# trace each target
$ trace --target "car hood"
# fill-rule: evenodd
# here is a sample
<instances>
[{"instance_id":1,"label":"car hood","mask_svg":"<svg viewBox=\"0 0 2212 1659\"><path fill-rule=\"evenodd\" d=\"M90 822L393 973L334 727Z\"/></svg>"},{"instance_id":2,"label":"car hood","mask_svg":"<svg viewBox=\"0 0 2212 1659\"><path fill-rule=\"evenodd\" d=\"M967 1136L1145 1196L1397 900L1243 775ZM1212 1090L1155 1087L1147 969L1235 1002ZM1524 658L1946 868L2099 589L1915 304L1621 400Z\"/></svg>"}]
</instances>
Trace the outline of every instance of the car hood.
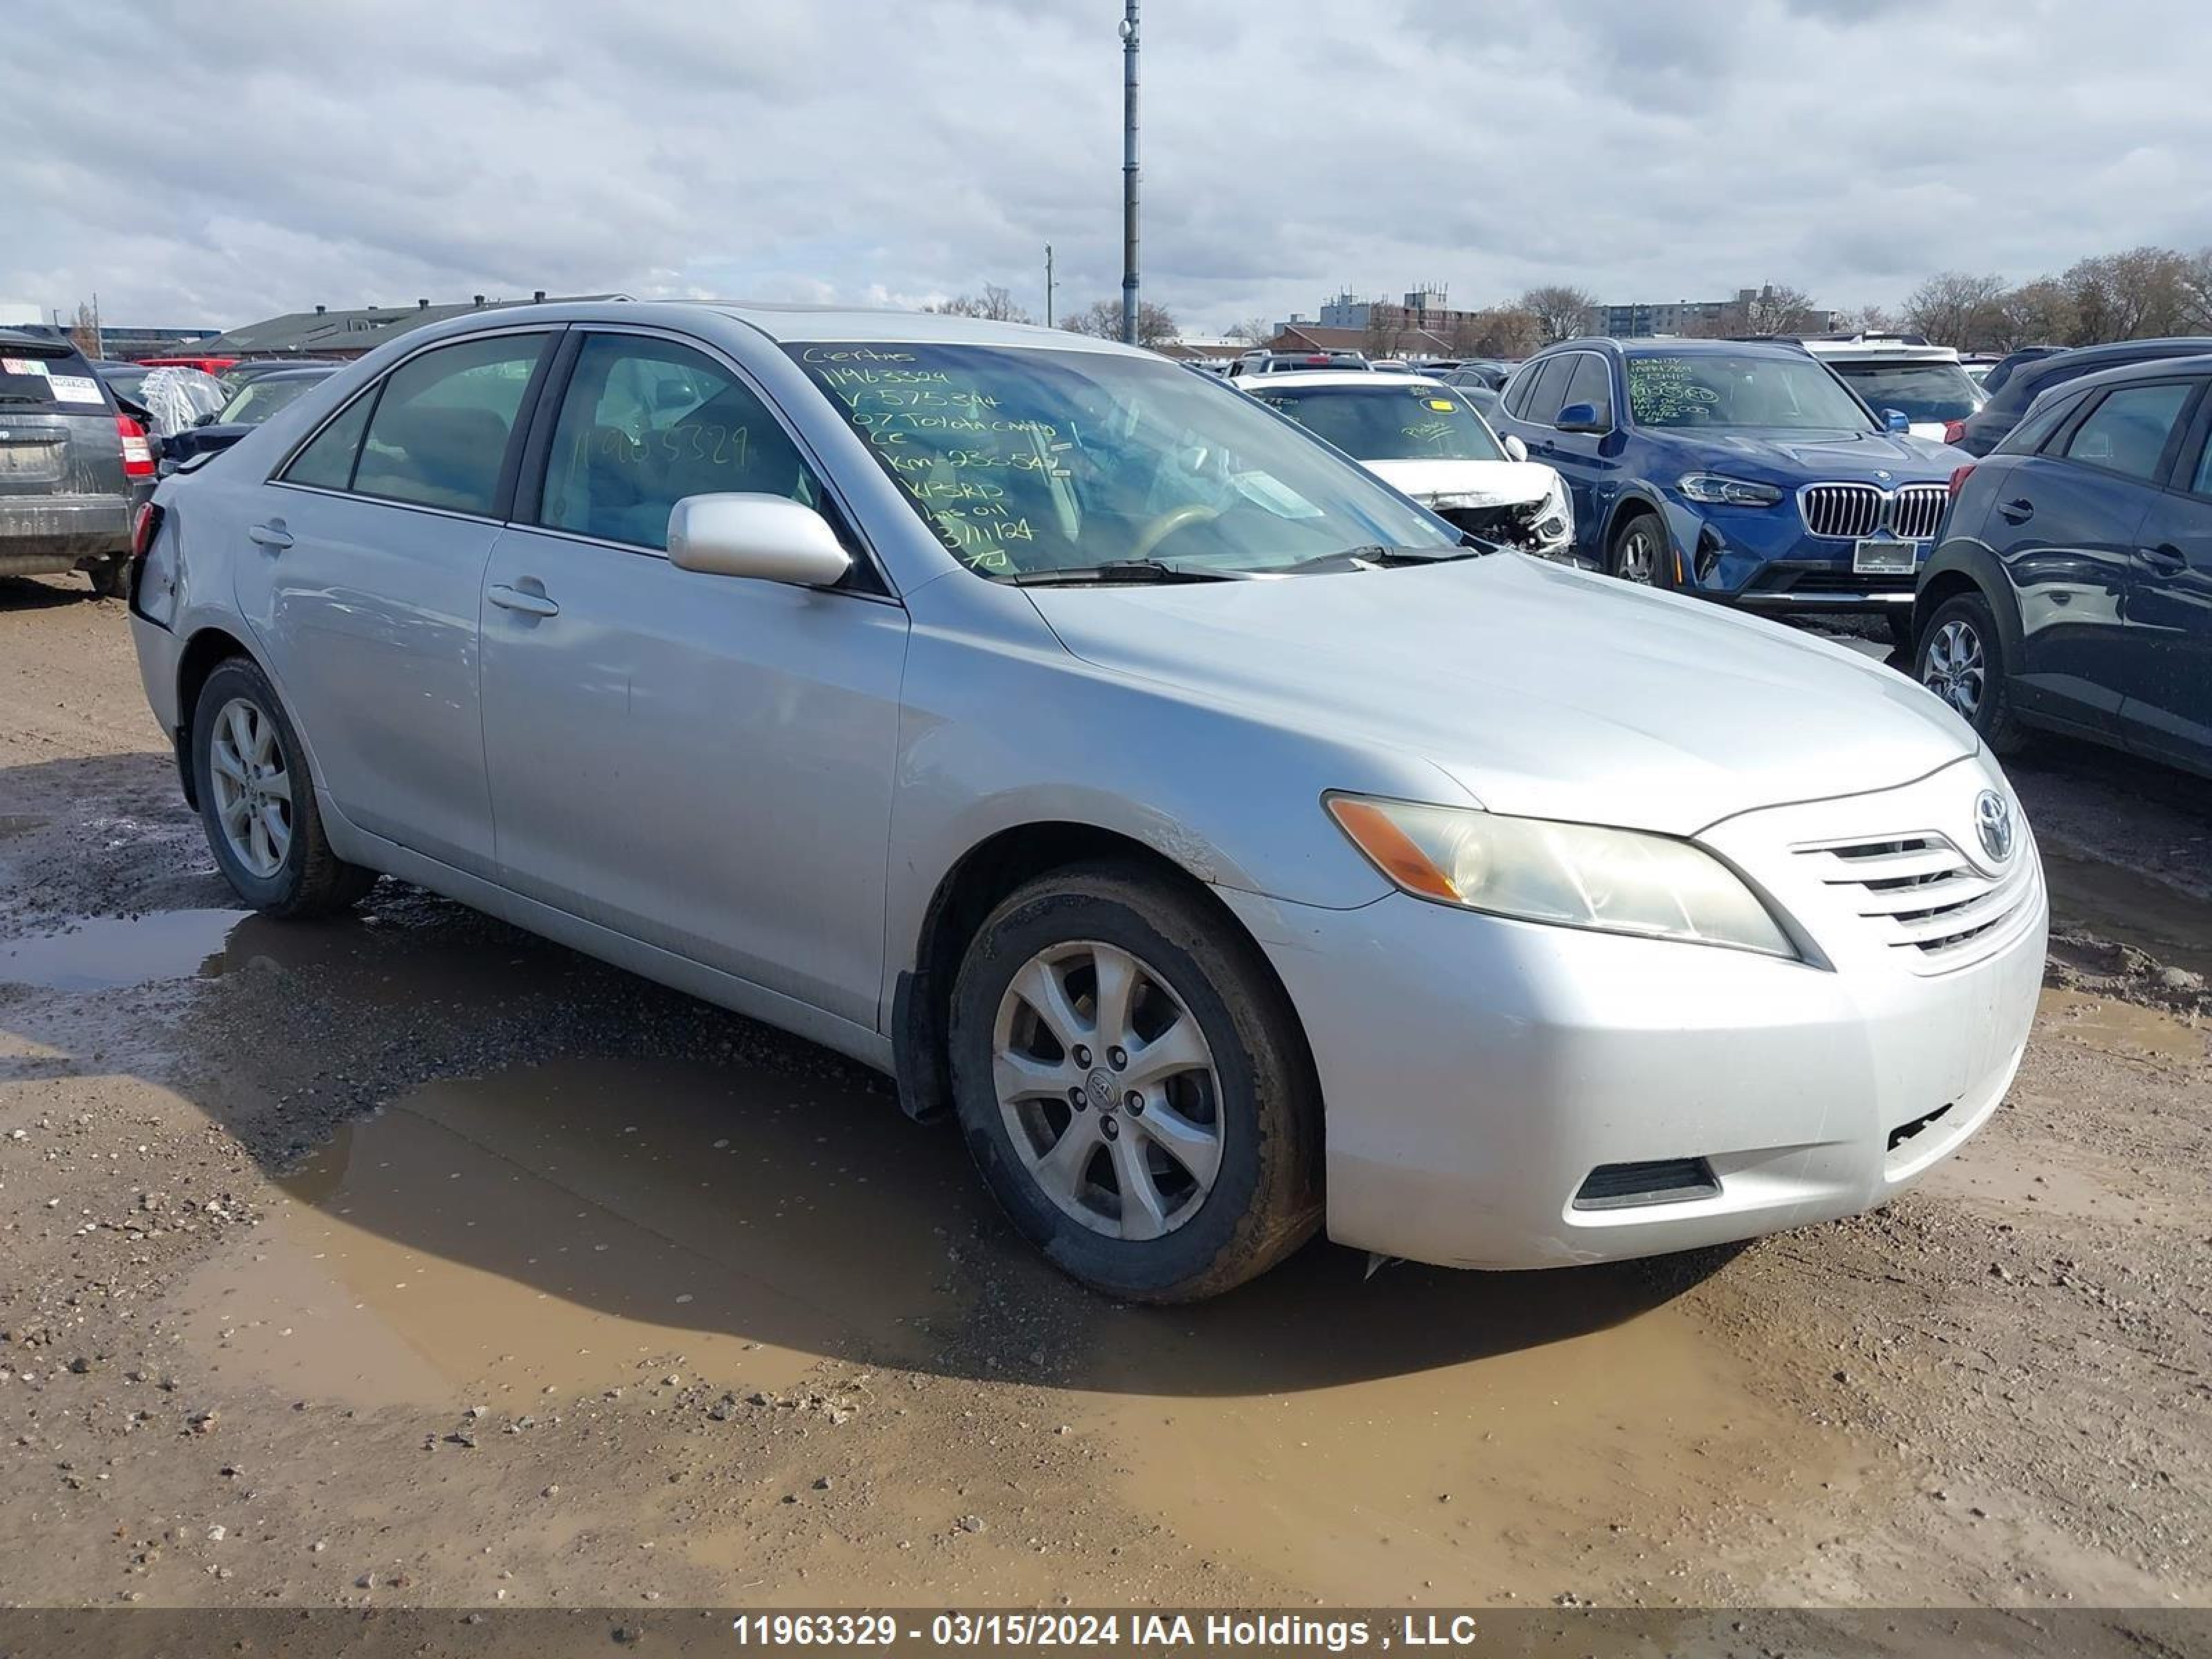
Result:
<instances>
[{"instance_id":1,"label":"car hood","mask_svg":"<svg viewBox=\"0 0 2212 1659\"><path fill-rule=\"evenodd\" d=\"M1975 751L1970 729L1917 684L1846 648L1788 628L1511 553L1439 565L1190 586L1024 589L1068 650L1094 665L1176 687L1212 706L1235 707L1289 728L1429 761L1492 811L1688 834L1745 810L1900 786Z\"/></svg>"},{"instance_id":2,"label":"car hood","mask_svg":"<svg viewBox=\"0 0 2212 1659\"><path fill-rule=\"evenodd\" d=\"M1944 444L1904 433L1698 431L1693 438L1672 433L1662 441L1683 453L1686 462L1757 482L1769 482L1794 488L1797 483L1824 481L1866 482L1890 486L1913 482L1948 482L1953 470L1972 459Z\"/></svg>"},{"instance_id":3,"label":"car hood","mask_svg":"<svg viewBox=\"0 0 2212 1659\"><path fill-rule=\"evenodd\" d=\"M1361 465L1407 495L1431 506L1459 507L1506 506L1541 500L1556 476L1549 466L1533 462L1426 459L1365 460Z\"/></svg>"}]
</instances>

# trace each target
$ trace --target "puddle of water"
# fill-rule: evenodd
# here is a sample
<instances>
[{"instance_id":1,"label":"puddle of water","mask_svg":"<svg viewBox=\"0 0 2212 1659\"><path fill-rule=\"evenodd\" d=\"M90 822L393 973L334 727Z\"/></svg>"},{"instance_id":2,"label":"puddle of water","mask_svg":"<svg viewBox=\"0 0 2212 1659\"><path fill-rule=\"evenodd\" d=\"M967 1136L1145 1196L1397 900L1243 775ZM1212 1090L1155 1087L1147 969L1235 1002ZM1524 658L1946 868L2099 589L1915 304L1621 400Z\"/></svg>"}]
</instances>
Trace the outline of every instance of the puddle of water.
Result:
<instances>
[{"instance_id":1,"label":"puddle of water","mask_svg":"<svg viewBox=\"0 0 2212 1659\"><path fill-rule=\"evenodd\" d=\"M2051 897L2055 927L2082 931L2136 947L2164 963L2212 976L2212 902L2148 876L2048 845L2041 849Z\"/></svg>"},{"instance_id":2,"label":"puddle of water","mask_svg":"<svg viewBox=\"0 0 2212 1659\"><path fill-rule=\"evenodd\" d=\"M571 1394L681 1375L724 1389L776 1390L789 1386L825 1356L870 1364L908 1362L934 1346L919 1322L945 1323L960 1312L945 1233L965 1226L973 1181L956 1139L909 1126L885 1096L785 1074L687 1063L581 1060L429 1086L350 1126L279 1184L285 1198L246 1254L210 1263L185 1291L186 1340L215 1373L256 1380L288 1395L380 1405L488 1400L519 1409L545 1389Z\"/></svg>"},{"instance_id":3,"label":"puddle of water","mask_svg":"<svg viewBox=\"0 0 2212 1659\"><path fill-rule=\"evenodd\" d=\"M120 988L222 971L221 954L230 934L250 913L234 909L191 909L155 913L131 918L89 918L65 931L0 942L0 980L69 993Z\"/></svg>"},{"instance_id":4,"label":"puddle of water","mask_svg":"<svg viewBox=\"0 0 2212 1659\"><path fill-rule=\"evenodd\" d=\"M2212 1031L2160 1009L2053 988L2042 993L2039 1012L2039 1028L2107 1053L2143 1054L2201 1064L2212 1055Z\"/></svg>"},{"instance_id":5,"label":"puddle of water","mask_svg":"<svg viewBox=\"0 0 2212 1659\"><path fill-rule=\"evenodd\" d=\"M1824 1477L1841 1480L1843 1443L1756 1394L1746 1366L1680 1302L1662 1302L1637 1267L1500 1275L1398 1267L1361 1284L1362 1262L1344 1252L1318 1251L1216 1305L1166 1312L1121 1310L1099 1321L1090 1416L1127 1460L1121 1474L1137 1510L1166 1518L1180 1536L1327 1598L1490 1600L1505 1585L1544 1584L1559 1574L1561 1540L1620 1531L1659 1556L1692 1516L1723 1517L1755 1488L1763 1507L1806 1497L1818 1510Z\"/></svg>"}]
</instances>

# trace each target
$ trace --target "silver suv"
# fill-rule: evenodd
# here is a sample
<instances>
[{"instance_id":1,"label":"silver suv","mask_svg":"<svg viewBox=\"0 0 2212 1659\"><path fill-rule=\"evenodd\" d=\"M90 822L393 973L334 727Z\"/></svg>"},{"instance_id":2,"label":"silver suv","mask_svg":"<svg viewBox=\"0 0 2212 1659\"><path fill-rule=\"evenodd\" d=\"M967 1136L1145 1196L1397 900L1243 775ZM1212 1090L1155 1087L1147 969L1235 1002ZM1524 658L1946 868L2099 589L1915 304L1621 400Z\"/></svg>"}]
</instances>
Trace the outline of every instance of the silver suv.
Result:
<instances>
[{"instance_id":1,"label":"silver suv","mask_svg":"<svg viewBox=\"0 0 2212 1659\"><path fill-rule=\"evenodd\" d=\"M0 577L85 570L101 596L121 596L128 571L134 489L142 477L149 490L155 470L148 440L137 423L121 414L88 361L66 337L0 329Z\"/></svg>"}]
</instances>

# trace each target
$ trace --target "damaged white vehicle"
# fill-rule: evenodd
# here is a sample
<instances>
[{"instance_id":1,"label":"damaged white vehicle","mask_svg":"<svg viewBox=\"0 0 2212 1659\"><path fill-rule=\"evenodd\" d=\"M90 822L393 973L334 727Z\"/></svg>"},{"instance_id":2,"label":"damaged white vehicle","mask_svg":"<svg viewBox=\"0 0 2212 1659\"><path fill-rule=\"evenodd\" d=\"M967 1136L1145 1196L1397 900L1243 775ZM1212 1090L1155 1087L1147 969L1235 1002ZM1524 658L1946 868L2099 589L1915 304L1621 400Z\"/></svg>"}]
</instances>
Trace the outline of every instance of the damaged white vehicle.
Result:
<instances>
[{"instance_id":1,"label":"damaged white vehicle","mask_svg":"<svg viewBox=\"0 0 2212 1659\"><path fill-rule=\"evenodd\" d=\"M1571 498L1562 478L1550 465L1531 461L1520 438L1499 438L1457 386L1413 374L1323 371L1277 374L1249 389L1253 396L1338 447L1397 489L1484 541L1552 558L1567 559L1575 532Z\"/></svg>"}]
</instances>

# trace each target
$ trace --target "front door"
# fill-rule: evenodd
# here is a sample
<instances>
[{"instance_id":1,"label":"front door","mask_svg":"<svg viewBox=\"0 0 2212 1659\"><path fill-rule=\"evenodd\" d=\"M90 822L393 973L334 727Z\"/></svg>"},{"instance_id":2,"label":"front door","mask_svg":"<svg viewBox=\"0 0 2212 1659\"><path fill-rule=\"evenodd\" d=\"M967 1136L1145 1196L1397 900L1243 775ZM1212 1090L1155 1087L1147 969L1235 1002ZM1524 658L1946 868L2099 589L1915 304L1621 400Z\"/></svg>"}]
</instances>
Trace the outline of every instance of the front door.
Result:
<instances>
[{"instance_id":1,"label":"front door","mask_svg":"<svg viewBox=\"0 0 2212 1659\"><path fill-rule=\"evenodd\" d=\"M551 433L540 502L499 538L483 580L483 727L501 879L521 893L873 1029L882 981L884 881L907 616L860 565L850 590L819 591L678 569L664 554L669 510L682 496L719 492L769 492L827 507L822 487L771 410L726 362L664 336L608 331L583 334Z\"/></svg>"},{"instance_id":2,"label":"front door","mask_svg":"<svg viewBox=\"0 0 2212 1659\"><path fill-rule=\"evenodd\" d=\"M489 875L493 851L478 699L478 610L484 569L498 533L509 456L532 377L550 336L542 331L483 336L416 355L356 398L295 455L280 477L259 486L234 568L239 606L261 642L282 695L339 811L362 828L466 871Z\"/></svg>"}]
</instances>

